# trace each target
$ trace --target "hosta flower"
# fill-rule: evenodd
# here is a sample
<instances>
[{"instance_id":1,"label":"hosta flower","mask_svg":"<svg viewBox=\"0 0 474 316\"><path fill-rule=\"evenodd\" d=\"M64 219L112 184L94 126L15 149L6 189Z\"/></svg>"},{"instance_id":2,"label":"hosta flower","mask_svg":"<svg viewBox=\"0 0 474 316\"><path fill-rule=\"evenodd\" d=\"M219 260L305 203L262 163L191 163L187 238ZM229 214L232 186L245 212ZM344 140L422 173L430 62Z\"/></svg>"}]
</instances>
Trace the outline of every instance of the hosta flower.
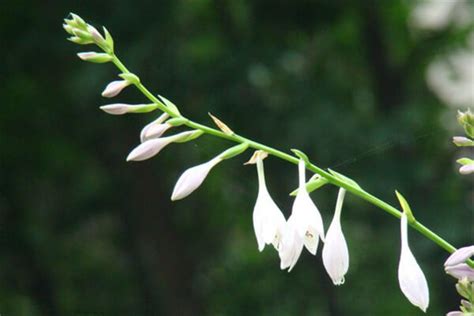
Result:
<instances>
[{"instance_id":1,"label":"hosta flower","mask_svg":"<svg viewBox=\"0 0 474 316\"><path fill-rule=\"evenodd\" d=\"M172 195L171 200L176 201L184 198L190 194L200 186L208 174L210 170L223 160L218 156L213 159L205 163L193 167L188 169L181 175L176 184L173 191Z\"/></svg>"},{"instance_id":2,"label":"hosta flower","mask_svg":"<svg viewBox=\"0 0 474 316\"><path fill-rule=\"evenodd\" d=\"M327 232L324 246L322 254L323 263L326 270L335 285L340 285L344 283L344 276L347 272L349 267L349 256L347 244L342 231L340 220L341 212L346 189L340 188L338 196L334 216Z\"/></svg>"},{"instance_id":3,"label":"hosta flower","mask_svg":"<svg viewBox=\"0 0 474 316\"><path fill-rule=\"evenodd\" d=\"M127 80L117 80L109 83L106 87L102 93L103 98L104 97L111 98L119 94L123 89L131 84L132 83Z\"/></svg>"},{"instance_id":4,"label":"hosta flower","mask_svg":"<svg viewBox=\"0 0 474 316\"><path fill-rule=\"evenodd\" d=\"M266 244L272 244L277 249L279 249L282 236L285 229L286 223L284 216L281 211L271 197L266 187L264 171L263 160L265 153L260 152L256 159L259 186L257 199L253 213L253 224L259 251L263 251Z\"/></svg>"},{"instance_id":5,"label":"hosta flower","mask_svg":"<svg viewBox=\"0 0 474 316\"><path fill-rule=\"evenodd\" d=\"M165 147L169 144L173 142L183 142L191 140L196 138L202 135L202 131L196 130L183 132L175 135L166 137L150 139L142 143L130 152L126 159L128 161L140 161L148 159L156 155Z\"/></svg>"},{"instance_id":6,"label":"hosta flower","mask_svg":"<svg viewBox=\"0 0 474 316\"><path fill-rule=\"evenodd\" d=\"M299 173L299 189L292 208L292 213L290 217L294 222L294 226L297 234L303 241L306 248L311 254L315 255L318 247L319 238L324 241L324 229L321 215L318 209L311 199L306 189L305 170L305 164L303 160L300 160L298 165Z\"/></svg>"},{"instance_id":7,"label":"hosta flower","mask_svg":"<svg viewBox=\"0 0 474 316\"><path fill-rule=\"evenodd\" d=\"M421 269L413 255L409 247L408 240L408 234L407 227L408 221L406 213L403 213L401 219L401 252L398 270L399 285L403 293L412 304L418 307L425 312L429 304L429 292L427 282L422 270Z\"/></svg>"},{"instance_id":8,"label":"hosta flower","mask_svg":"<svg viewBox=\"0 0 474 316\"><path fill-rule=\"evenodd\" d=\"M297 262L301 254L304 244L303 238L301 238L297 232L295 222L295 217L291 217L288 219L286 227L284 231L279 250L280 263L280 267L282 270L288 268L289 273L293 268Z\"/></svg>"}]
</instances>

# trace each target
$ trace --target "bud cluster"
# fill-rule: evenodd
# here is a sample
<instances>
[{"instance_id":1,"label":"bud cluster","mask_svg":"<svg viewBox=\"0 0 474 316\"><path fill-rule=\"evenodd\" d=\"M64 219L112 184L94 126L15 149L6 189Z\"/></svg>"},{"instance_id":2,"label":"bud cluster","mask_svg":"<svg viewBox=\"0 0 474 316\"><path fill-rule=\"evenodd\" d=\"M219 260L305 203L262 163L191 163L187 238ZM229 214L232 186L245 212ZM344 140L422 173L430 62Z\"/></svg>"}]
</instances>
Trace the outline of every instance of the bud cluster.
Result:
<instances>
[{"instance_id":1,"label":"bud cluster","mask_svg":"<svg viewBox=\"0 0 474 316\"><path fill-rule=\"evenodd\" d=\"M474 316L474 269L465 262L474 254L474 246L467 246L459 249L452 254L446 261L444 265L446 272L458 280L456 285L456 289L459 295L462 296L461 303L459 311L453 311L448 313L447 316Z\"/></svg>"},{"instance_id":2,"label":"bud cluster","mask_svg":"<svg viewBox=\"0 0 474 316\"><path fill-rule=\"evenodd\" d=\"M458 121L461 126L464 130L466 136L453 136L453 142L456 146L461 147L474 147L474 114L469 110L463 112L458 110ZM460 174L465 175L469 174L474 173L474 160L466 157L464 157L457 160L457 161L461 166L459 169Z\"/></svg>"}]
</instances>

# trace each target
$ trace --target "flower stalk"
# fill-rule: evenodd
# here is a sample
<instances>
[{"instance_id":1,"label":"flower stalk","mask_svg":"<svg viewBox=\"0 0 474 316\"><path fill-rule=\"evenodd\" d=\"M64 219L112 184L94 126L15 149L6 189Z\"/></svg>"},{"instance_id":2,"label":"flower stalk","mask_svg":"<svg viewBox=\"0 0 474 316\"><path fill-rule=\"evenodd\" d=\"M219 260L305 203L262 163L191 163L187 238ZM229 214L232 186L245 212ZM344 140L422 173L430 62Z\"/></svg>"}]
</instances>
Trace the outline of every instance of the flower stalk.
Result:
<instances>
[{"instance_id":1,"label":"flower stalk","mask_svg":"<svg viewBox=\"0 0 474 316\"><path fill-rule=\"evenodd\" d=\"M273 156L293 164L297 165L300 159L299 154L293 155L289 154L277 149L244 137L234 132L227 133L190 120L181 115L174 104L164 98L161 100L147 89L140 80L135 80L132 84L149 100L160 110L165 113L171 118L183 118L183 124L192 129L201 131L203 133L227 140L235 143L246 144L250 148L257 150L261 150ZM312 163L309 159L305 161L306 169L320 175L324 179L331 184L344 189L393 216L399 219L402 217L402 213L395 207L364 190L352 180L335 172L329 172ZM105 51L103 52L110 56L110 62L114 64L122 73L121 77L130 80L127 76L134 76L120 60L115 53L113 49L113 40L107 31L105 43L100 39L94 38L95 43ZM408 221L410 226L448 252L452 253L457 249L447 241L415 219ZM71 25L65 25L66 31L74 36L79 37L70 28L75 27L77 23L80 25L80 30L84 30L84 26L81 21L76 18ZM467 263L474 268L474 262L468 260ZM80 44L86 44L84 39ZM73 42L77 40L74 37Z\"/></svg>"}]
</instances>

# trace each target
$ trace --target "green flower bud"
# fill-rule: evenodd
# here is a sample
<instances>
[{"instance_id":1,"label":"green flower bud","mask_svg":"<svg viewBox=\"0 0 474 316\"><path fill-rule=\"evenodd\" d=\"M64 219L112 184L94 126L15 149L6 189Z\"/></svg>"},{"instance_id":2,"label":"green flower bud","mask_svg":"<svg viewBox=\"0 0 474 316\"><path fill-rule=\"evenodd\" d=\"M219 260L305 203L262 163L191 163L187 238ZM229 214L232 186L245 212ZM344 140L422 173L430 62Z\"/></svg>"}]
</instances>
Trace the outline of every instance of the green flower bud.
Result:
<instances>
[{"instance_id":1,"label":"green flower bud","mask_svg":"<svg viewBox=\"0 0 474 316\"><path fill-rule=\"evenodd\" d=\"M224 160L232 158L244 152L248 147L248 143L243 143L232 147L221 153L218 157Z\"/></svg>"},{"instance_id":2,"label":"green flower bud","mask_svg":"<svg viewBox=\"0 0 474 316\"><path fill-rule=\"evenodd\" d=\"M85 61L96 63L104 63L109 62L112 60L112 56L108 54L104 53L88 52L83 52L77 54L79 58Z\"/></svg>"},{"instance_id":3,"label":"green flower bud","mask_svg":"<svg viewBox=\"0 0 474 316\"><path fill-rule=\"evenodd\" d=\"M474 114L469 110L465 112L458 111L458 121L460 125L464 128L465 132L469 137L474 138Z\"/></svg>"}]
</instances>

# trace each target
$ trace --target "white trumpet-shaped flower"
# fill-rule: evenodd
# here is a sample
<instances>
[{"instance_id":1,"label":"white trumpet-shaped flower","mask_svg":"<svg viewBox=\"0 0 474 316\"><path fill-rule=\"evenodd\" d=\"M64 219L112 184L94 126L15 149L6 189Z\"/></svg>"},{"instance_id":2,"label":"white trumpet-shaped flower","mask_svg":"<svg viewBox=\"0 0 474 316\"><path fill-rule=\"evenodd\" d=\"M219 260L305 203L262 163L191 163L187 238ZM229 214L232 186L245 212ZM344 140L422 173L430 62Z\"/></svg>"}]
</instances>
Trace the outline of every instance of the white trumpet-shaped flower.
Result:
<instances>
[{"instance_id":1,"label":"white trumpet-shaped flower","mask_svg":"<svg viewBox=\"0 0 474 316\"><path fill-rule=\"evenodd\" d=\"M426 279L423 272L418 264L409 247L408 240L408 234L407 227L408 221L406 213L403 213L401 219L401 252L398 270L399 285L403 293L412 304L418 307L425 312L429 304L429 291Z\"/></svg>"},{"instance_id":2,"label":"white trumpet-shaped flower","mask_svg":"<svg viewBox=\"0 0 474 316\"><path fill-rule=\"evenodd\" d=\"M116 80L118 81L113 81L109 83L103 91L102 94L103 97L111 98L119 94L123 89L131 84L132 83L127 80Z\"/></svg>"},{"instance_id":3,"label":"white trumpet-shaped flower","mask_svg":"<svg viewBox=\"0 0 474 316\"><path fill-rule=\"evenodd\" d=\"M347 244L341 228L340 217L344 198L346 190L342 188L339 191L334 215L333 219L326 234L325 242L322 254L323 263L326 270L335 285L340 285L344 283L344 277L348 270L349 266L349 254Z\"/></svg>"},{"instance_id":4,"label":"white trumpet-shaped flower","mask_svg":"<svg viewBox=\"0 0 474 316\"><path fill-rule=\"evenodd\" d=\"M280 267L282 270L288 268L289 273L293 268L297 262L301 254L304 244L304 242L297 232L295 225L295 217L290 217L287 222L287 225L285 229L279 250L280 263Z\"/></svg>"},{"instance_id":5,"label":"white trumpet-shaped flower","mask_svg":"<svg viewBox=\"0 0 474 316\"><path fill-rule=\"evenodd\" d=\"M176 184L172 193L171 200L176 201L185 198L200 186L208 174L210 170L223 160L218 156L205 163L193 167L188 169L181 175Z\"/></svg>"},{"instance_id":6,"label":"white trumpet-shaped flower","mask_svg":"<svg viewBox=\"0 0 474 316\"><path fill-rule=\"evenodd\" d=\"M280 246L282 235L285 230L286 222L283 214L271 197L266 187L263 162L263 153L256 158L259 187L257 200L253 212L253 224L259 251L263 251L266 244L272 244L278 250Z\"/></svg>"},{"instance_id":7,"label":"white trumpet-shaped flower","mask_svg":"<svg viewBox=\"0 0 474 316\"><path fill-rule=\"evenodd\" d=\"M151 158L157 154L165 147L169 144L173 142L180 142L185 141L188 139L190 140L203 133L195 130L193 131L188 131L184 132L174 135L166 137L150 139L142 143L130 152L126 159L128 161L142 161Z\"/></svg>"},{"instance_id":8,"label":"white trumpet-shaped flower","mask_svg":"<svg viewBox=\"0 0 474 316\"><path fill-rule=\"evenodd\" d=\"M161 137L160 136L167 130L171 127L171 124L166 124L165 126L164 122L170 117L167 113L163 113L155 120L145 126L141 131L140 135L140 139L142 143L149 139ZM163 127L166 126L166 128Z\"/></svg>"},{"instance_id":9,"label":"white trumpet-shaped flower","mask_svg":"<svg viewBox=\"0 0 474 316\"><path fill-rule=\"evenodd\" d=\"M305 168L305 164L303 160L300 160L298 165L299 173L299 189L292 208L292 213L290 217L294 222L294 226L298 235L303 241L306 248L311 254L315 255L318 248L319 238L324 241L324 229L321 215L318 209L311 199L306 189Z\"/></svg>"}]
</instances>

